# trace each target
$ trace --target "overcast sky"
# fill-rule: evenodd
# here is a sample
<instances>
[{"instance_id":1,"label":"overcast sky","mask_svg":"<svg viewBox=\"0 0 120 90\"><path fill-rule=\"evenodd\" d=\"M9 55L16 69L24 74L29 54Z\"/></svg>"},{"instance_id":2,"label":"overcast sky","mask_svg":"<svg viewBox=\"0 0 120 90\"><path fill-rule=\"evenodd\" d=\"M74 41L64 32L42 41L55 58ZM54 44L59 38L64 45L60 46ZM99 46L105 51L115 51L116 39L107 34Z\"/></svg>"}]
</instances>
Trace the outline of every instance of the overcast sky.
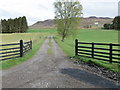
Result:
<instances>
[{"instance_id":1,"label":"overcast sky","mask_svg":"<svg viewBox=\"0 0 120 90\"><path fill-rule=\"evenodd\" d=\"M36 22L38 21L42 21L48 19L53 19L54 17L54 8L53 3L56 1L54 0L0 0L0 19L4 19L15 18L21 16L26 16L28 21L28 24L31 25ZM118 1L120 1L120 0L79 0L81 3L83 7L83 16L86 17L92 16L105 17L111 17L113 18L118 15Z\"/></svg>"}]
</instances>

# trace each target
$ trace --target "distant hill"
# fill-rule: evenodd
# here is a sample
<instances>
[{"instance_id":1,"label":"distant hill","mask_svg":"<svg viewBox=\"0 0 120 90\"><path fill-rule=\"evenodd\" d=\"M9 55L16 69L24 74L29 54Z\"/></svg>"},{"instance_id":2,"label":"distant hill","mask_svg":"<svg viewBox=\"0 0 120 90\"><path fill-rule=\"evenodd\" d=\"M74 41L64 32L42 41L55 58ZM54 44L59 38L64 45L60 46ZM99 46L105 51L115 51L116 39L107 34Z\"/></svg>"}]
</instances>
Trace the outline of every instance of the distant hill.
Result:
<instances>
[{"instance_id":1,"label":"distant hill","mask_svg":"<svg viewBox=\"0 0 120 90\"><path fill-rule=\"evenodd\" d=\"M49 19L44 21L39 21L34 24L28 27L31 29L35 29L48 28L55 28L54 21L53 19Z\"/></svg>"},{"instance_id":2,"label":"distant hill","mask_svg":"<svg viewBox=\"0 0 120 90\"><path fill-rule=\"evenodd\" d=\"M81 22L79 26L81 28L85 28L92 27L90 28L100 27L98 28L104 27L102 26L106 23L112 23L113 19L114 18L104 17L98 17L92 16L87 18L83 18L82 17ZM41 29L46 28L55 28L54 21L54 19L50 19L43 21L39 21L34 24L28 27L31 29L39 29L43 28Z\"/></svg>"}]
</instances>

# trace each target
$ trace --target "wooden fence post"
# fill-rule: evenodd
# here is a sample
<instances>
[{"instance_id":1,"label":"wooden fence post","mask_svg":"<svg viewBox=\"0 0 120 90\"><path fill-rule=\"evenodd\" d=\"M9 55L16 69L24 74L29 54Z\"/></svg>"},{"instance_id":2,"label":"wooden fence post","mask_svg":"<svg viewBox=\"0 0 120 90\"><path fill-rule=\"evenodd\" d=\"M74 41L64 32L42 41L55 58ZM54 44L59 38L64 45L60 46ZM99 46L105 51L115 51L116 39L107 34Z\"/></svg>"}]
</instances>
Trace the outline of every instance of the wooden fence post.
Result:
<instances>
[{"instance_id":1,"label":"wooden fence post","mask_svg":"<svg viewBox=\"0 0 120 90\"><path fill-rule=\"evenodd\" d=\"M30 42L30 49L32 49L32 39Z\"/></svg>"},{"instance_id":2,"label":"wooden fence post","mask_svg":"<svg viewBox=\"0 0 120 90\"><path fill-rule=\"evenodd\" d=\"M112 43L110 43L110 55L109 53L110 57L109 60L110 58L110 63L112 63Z\"/></svg>"},{"instance_id":3,"label":"wooden fence post","mask_svg":"<svg viewBox=\"0 0 120 90\"><path fill-rule=\"evenodd\" d=\"M78 39L76 39L75 42L75 56L78 56Z\"/></svg>"},{"instance_id":4,"label":"wooden fence post","mask_svg":"<svg viewBox=\"0 0 120 90\"><path fill-rule=\"evenodd\" d=\"M24 56L23 55L23 40L20 40L20 57Z\"/></svg>"},{"instance_id":5,"label":"wooden fence post","mask_svg":"<svg viewBox=\"0 0 120 90\"><path fill-rule=\"evenodd\" d=\"M92 41L92 53L91 57L94 58L94 43Z\"/></svg>"}]
</instances>

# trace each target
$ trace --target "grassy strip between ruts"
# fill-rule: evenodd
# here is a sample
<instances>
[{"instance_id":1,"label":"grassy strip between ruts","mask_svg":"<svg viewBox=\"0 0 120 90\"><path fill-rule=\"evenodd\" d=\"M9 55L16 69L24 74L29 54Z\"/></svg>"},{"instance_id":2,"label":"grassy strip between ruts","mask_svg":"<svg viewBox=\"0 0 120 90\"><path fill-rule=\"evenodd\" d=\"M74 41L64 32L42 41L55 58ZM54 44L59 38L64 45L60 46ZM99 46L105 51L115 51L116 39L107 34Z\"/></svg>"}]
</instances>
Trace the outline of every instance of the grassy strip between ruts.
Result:
<instances>
[{"instance_id":1,"label":"grassy strip between ruts","mask_svg":"<svg viewBox=\"0 0 120 90\"><path fill-rule=\"evenodd\" d=\"M119 66L120 68L120 64L112 63L111 65L109 62L98 60L85 57L78 57L76 58L80 58L80 60L84 62L89 62L87 63L91 62L94 63L99 66L103 67L114 72L116 72L120 73ZM63 43L57 36L55 39L56 40L58 44L69 57L75 56L74 53L74 43L73 45L69 45L66 39L65 43L64 41ZM73 60L77 60L79 59L75 59Z\"/></svg>"},{"instance_id":2,"label":"grassy strip between ruts","mask_svg":"<svg viewBox=\"0 0 120 90\"><path fill-rule=\"evenodd\" d=\"M44 42L45 38L44 37L40 39L38 39L37 42L36 40L34 44L33 42L33 47L31 51L30 51L25 55L22 57L8 60L2 61L0 63L0 67L1 65L0 69L6 69L14 66L28 60L29 59L33 56L35 55L35 54L39 49L43 42Z\"/></svg>"},{"instance_id":3,"label":"grassy strip between ruts","mask_svg":"<svg viewBox=\"0 0 120 90\"><path fill-rule=\"evenodd\" d=\"M51 37L49 37L49 43L48 41L49 48L47 52L50 56L52 53L52 48Z\"/></svg>"}]
</instances>

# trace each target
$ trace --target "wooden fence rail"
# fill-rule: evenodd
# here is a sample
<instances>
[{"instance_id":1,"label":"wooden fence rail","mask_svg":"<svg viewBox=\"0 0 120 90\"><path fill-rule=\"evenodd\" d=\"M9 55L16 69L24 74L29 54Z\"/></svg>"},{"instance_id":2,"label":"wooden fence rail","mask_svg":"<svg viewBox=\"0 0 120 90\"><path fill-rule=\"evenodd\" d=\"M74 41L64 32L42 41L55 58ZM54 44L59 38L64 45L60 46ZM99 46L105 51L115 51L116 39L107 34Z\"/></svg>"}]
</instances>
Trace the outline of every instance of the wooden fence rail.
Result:
<instances>
[{"instance_id":1,"label":"wooden fence rail","mask_svg":"<svg viewBox=\"0 0 120 90\"><path fill-rule=\"evenodd\" d=\"M111 63L113 62L114 63L120 63L120 44L115 44L109 43L111 44L99 43L93 43L79 42L76 38L75 43L75 56L80 56L92 58L100 60L107 61ZM109 47L107 48L102 48L105 46ZM88 45L90 46L85 46Z\"/></svg>"},{"instance_id":2,"label":"wooden fence rail","mask_svg":"<svg viewBox=\"0 0 120 90\"><path fill-rule=\"evenodd\" d=\"M2 48L1 50L0 48L0 61L6 60L14 58L23 57L23 55L27 53L28 51L32 49L32 41L24 42L22 41L24 40L20 40L20 43L6 44L4 44L0 45Z\"/></svg>"}]
</instances>

